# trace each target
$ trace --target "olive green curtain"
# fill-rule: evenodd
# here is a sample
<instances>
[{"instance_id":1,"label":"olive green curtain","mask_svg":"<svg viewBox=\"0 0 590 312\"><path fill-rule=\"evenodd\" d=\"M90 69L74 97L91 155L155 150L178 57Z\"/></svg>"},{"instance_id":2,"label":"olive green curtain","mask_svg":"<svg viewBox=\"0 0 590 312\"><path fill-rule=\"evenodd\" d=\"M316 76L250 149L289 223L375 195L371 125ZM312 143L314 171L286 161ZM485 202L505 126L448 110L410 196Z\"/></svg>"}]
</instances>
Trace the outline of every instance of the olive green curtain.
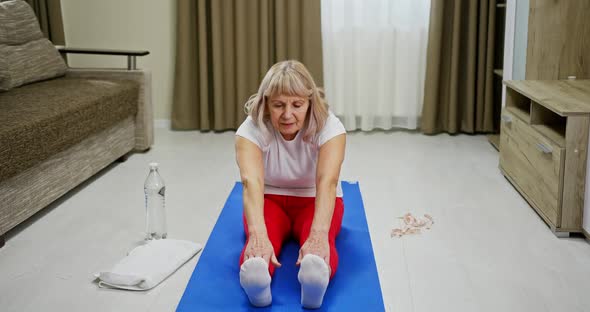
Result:
<instances>
[{"instance_id":1,"label":"olive green curtain","mask_svg":"<svg viewBox=\"0 0 590 312\"><path fill-rule=\"evenodd\" d=\"M259 84L267 70L276 62L288 59L297 59L306 65L314 77L318 85L323 85L320 8L320 0L177 0L176 55L174 90L171 121L173 129L221 130L236 129L245 118L243 105L250 95L256 92Z\"/></svg>"},{"instance_id":2,"label":"olive green curtain","mask_svg":"<svg viewBox=\"0 0 590 312\"><path fill-rule=\"evenodd\" d=\"M25 0L33 9L39 21L42 31L46 37L56 45L65 45L65 39L62 15L61 6L61 0Z\"/></svg>"},{"instance_id":3,"label":"olive green curtain","mask_svg":"<svg viewBox=\"0 0 590 312\"><path fill-rule=\"evenodd\" d=\"M421 123L421 130L428 135L441 132L456 133L463 132L467 133L494 132L494 101L493 83L496 0L432 0L431 6L424 99Z\"/></svg>"}]
</instances>

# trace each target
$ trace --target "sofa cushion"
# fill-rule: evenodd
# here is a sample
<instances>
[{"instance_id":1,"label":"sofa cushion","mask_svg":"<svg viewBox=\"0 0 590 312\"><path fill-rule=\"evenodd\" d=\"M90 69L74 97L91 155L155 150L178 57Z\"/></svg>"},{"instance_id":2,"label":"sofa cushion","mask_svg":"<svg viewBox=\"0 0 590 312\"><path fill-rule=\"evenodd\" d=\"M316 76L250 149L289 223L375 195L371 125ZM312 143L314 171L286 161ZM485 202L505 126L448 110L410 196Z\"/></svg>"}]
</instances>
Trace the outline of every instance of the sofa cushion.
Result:
<instances>
[{"instance_id":1,"label":"sofa cushion","mask_svg":"<svg viewBox=\"0 0 590 312\"><path fill-rule=\"evenodd\" d=\"M8 45L18 45L39 39L44 37L35 14L29 5L24 1L19 0L15 1L0 1L0 43Z\"/></svg>"},{"instance_id":2,"label":"sofa cushion","mask_svg":"<svg viewBox=\"0 0 590 312\"><path fill-rule=\"evenodd\" d=\"M119 80L71 78L59 78L25 86L0 94L0 181L7 179L80 142L90 135L101 131L137 113L137 107L139 92L139 83L128 80Z\"/></svg>"},{"instance_id":3,"label":"sofa cushion","mask_svg":"<svg viewBox=\"0 0 590 312\"><path fill-rule=\"evenodd\" d=\"M51 42L43 36L39 24L31 7L25 1L17 0L13 1L0 2L0 91L6 91L19 86L33 82L61 76L65 74L67 67L57 50Z\"/></svg>"}]
</instances>

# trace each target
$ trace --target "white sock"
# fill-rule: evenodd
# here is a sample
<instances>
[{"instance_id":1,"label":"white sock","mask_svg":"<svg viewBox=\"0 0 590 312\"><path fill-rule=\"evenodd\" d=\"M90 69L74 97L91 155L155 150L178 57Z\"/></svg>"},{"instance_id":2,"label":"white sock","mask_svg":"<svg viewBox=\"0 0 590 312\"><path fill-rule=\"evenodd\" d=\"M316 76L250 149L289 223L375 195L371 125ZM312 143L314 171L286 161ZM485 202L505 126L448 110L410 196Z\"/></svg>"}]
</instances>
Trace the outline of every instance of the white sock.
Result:
<instances>
[{"instance_id":1,"label":"white sock","mask_svg":"<svg viewBox=\"0 0 590 312\"><path fill-rule=\"evenodd\" d=\"M265 260L260 257L254 257L256 258L251 258L245 261L240 268L240 283L247 295L251 304L257 307L264 307L270 305L272 301L271 288L270 290L271 278L268 269L268 265Z\"/></svg>"},{"instance_id":2,"label":"white sock","mask_svg":"<svg viewBox=\"0 0 590 312\"><path fill-rule=\"evenodd\" d=\"M303 307L310 309L316 309L321 307L323 300L323 298L329 283L330 272L330 268L323 259L316 255L308 254L302 259L298 275L298 279L301 285L301 303Z\"/></svg>"}]
</instances>

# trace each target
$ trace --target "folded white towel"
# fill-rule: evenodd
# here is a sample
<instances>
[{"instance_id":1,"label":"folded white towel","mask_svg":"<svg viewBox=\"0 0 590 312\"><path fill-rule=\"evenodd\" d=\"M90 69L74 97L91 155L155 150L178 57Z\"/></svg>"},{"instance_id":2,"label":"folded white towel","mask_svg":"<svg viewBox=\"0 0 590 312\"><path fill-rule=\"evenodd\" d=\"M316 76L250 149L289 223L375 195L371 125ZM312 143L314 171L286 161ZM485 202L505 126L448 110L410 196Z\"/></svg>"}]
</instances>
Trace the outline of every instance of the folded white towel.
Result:
<instances>
[{"instance_id":1,"label":"folded white towel","mask_svg":"<svg viewBox=\"0 0 590 312\"><path fill-rule=\"evenodd\" d=\"M100 279L99 287L108 287L132 290L147 290L153 288L173 273L202 249L202 245L188 241L168 239L161 239L147 242L146 244L137 247L130 251L126 257L114 265L112 269L95 274L96 277Z\"/></svg>"}]
</instances>

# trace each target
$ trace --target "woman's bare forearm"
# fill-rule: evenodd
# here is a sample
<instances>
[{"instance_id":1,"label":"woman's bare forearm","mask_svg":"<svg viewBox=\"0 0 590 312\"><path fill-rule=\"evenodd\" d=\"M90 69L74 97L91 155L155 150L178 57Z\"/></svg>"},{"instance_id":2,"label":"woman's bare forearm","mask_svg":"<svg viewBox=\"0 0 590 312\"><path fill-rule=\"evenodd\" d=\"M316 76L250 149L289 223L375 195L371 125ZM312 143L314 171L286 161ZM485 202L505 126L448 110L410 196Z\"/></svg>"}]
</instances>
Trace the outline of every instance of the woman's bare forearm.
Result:
<instances>
[{"instance_id":1,"label":"woman's bare forearm","mask_svg":"<svg viewBox=\"0 0 590 312\"><path fill-rule=\"evenodd\" d=\"M264 173L262 157L262 153L258 146L251 142L241 137L236 137L236 158L240 171L241 180L243 185L243 197L244 213L248 227L249 235L263 234L267 235L264 219Z\"/></svg>"},{"instance_id":2,"label":"woman's bare forearm","mask_svg":"<svg viewBox=\"0 0 590 312\"><path fill-rule=\"evenodd\" d=\"M327 234L330 228L332 218L334 210L336 195L336 190L338 179L331 178L327 179L321 180L316 185L316 196L314 217L311 228L311 232L315 234Z\"/></svg>"},{"instance_id":3,"label":"woman's bare forearm","mask_svg":"<svg viewBox=\"0 0 590 312\"><path fill-rule=\"evenodd\" d=\"M316 196L314 217L311 228L312 234L316 233L323 233L327 234L329 231L334 210L336 196L336 192L339 179L341 166L344 159L344 154L346 137L344 134L335 137L326 142L320 149L316 177Z\"/></svg>"},{"instance_id":4,"label":"woman's bare forearm","mask_svg":"<svg viewBox=\"0 0 590 312\"><path fill-rule=\"evenodd\" d=\"M248 227L249 235L267 235L264 219L264 194L263 196L264 188L264 184L262 179L247 179L241 179L244 186L243 190L244 204L244 210Z\"/></svg>"}]
</instances>

